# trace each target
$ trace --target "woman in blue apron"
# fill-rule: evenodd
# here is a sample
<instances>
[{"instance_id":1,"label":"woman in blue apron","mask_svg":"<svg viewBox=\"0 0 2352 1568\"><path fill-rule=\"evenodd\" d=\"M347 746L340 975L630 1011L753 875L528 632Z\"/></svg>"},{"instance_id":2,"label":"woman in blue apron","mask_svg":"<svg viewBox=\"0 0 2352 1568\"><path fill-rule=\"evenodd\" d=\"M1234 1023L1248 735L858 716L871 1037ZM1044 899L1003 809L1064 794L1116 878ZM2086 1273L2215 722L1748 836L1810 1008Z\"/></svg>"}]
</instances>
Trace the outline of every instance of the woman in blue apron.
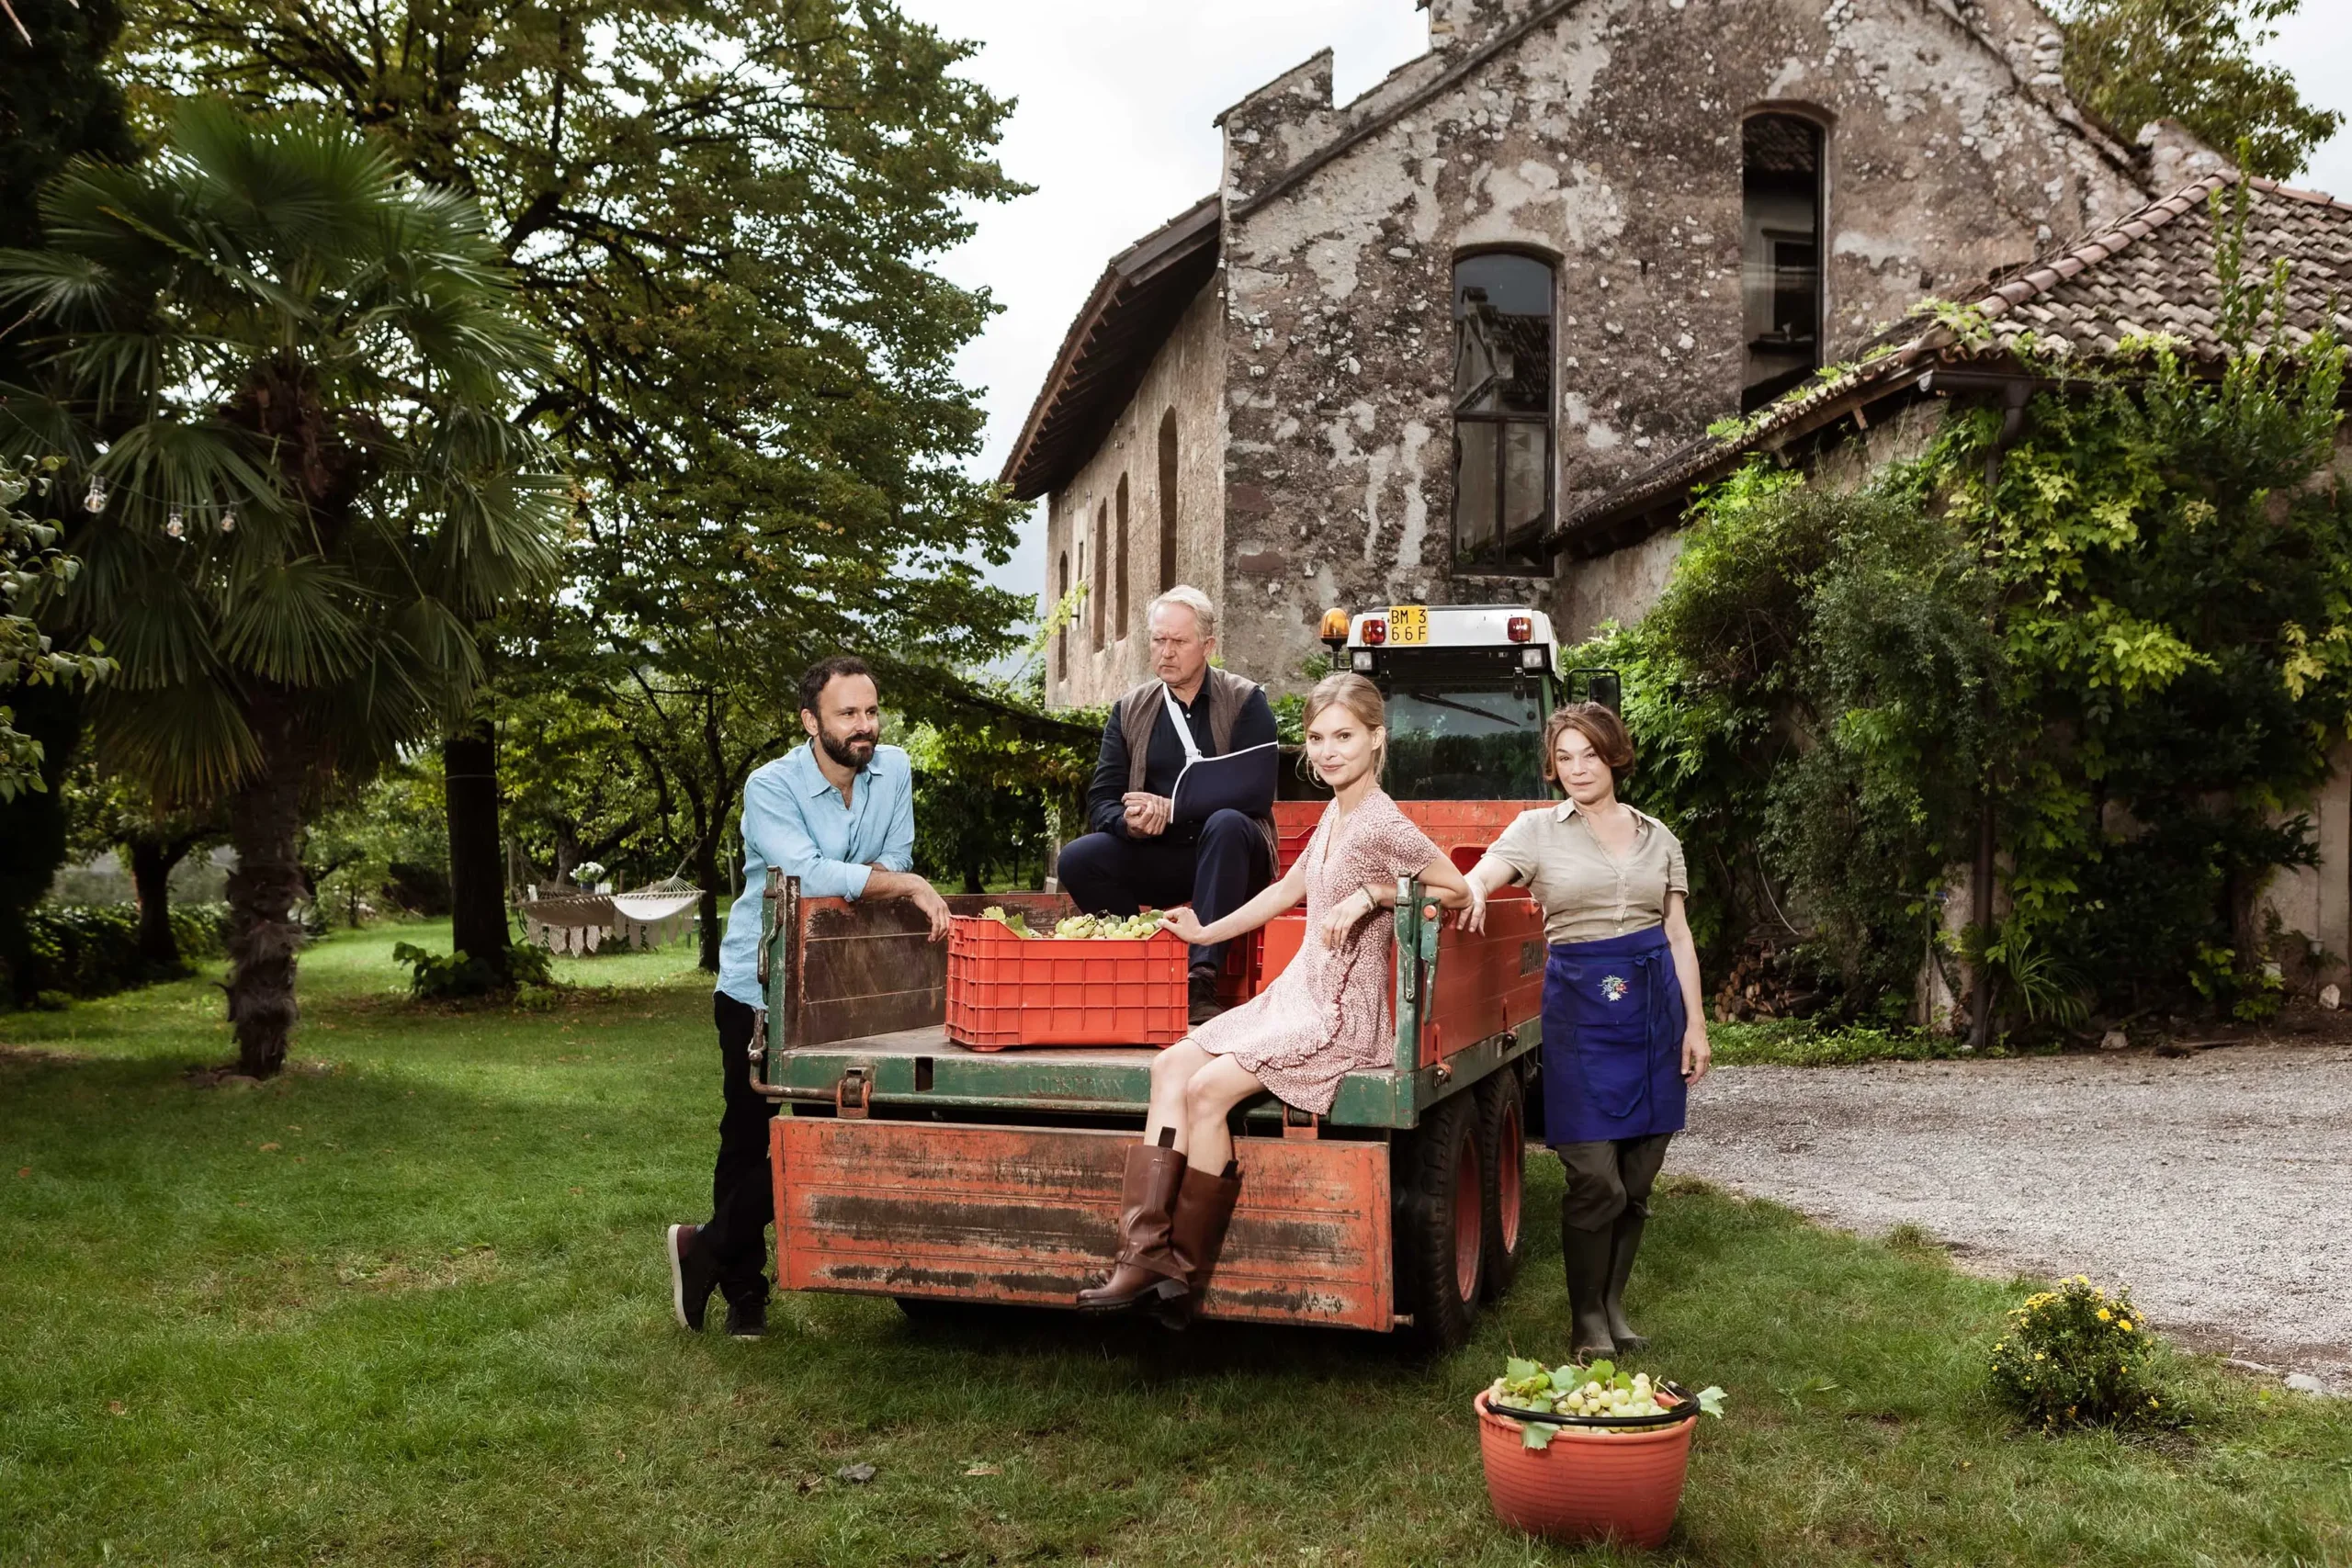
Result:
<instances>
[{"instance_id":1,"label":"woman in blue apron","mask_svg":"<svg viewBox=\"0 0 2352 1568\"><path fill-rule=\"evenodd\" d=\"M1550 954L1545 975L1541 1058L1545 1134L1567 1170L1561 1235L1577 1359L1639 1349L1646 1343L1626 1321L1623 1302L1649 1211L1648 1198L1672 1135L1684 1126L1686 1089L1704 1075L1710 1063L1694 948L1685 912L1688 883L1681 846L1665 824L1616 800L1616 785L1633 768L1634 749L1618 715L1599 704L1578 703L1557 709L1544 727L1544 771L1568 795L1561 804L1523 813L1500 836L1469 877L1477 901L1464 922L1482 923L1484 897L1501 887L1522 884L1544 911Z\"/></svg>"}]
</instances>

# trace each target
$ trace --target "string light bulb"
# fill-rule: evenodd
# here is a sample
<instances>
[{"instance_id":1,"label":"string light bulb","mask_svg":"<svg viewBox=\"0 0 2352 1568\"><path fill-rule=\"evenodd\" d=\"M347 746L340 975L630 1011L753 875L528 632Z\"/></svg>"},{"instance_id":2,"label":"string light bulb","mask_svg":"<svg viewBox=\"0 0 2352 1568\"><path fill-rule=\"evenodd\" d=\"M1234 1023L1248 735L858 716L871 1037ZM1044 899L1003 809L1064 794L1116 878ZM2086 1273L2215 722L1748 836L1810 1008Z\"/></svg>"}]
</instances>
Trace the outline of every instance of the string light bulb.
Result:
<instances>
[{"instance_id":1,"label":"string light bulb","mask_svg":"<svg viewBox=\"0 0 2352 1568\"><path fill-rule=\"evenodd\" d=\"M238 522L237 514L233 507L223 511L220 526L222 535L234 534Z\"/></svg>"},{"instance_id":2,"label":"string light bulb","mask_svg":"<svg viewBox=\"0 0 2352 1568\"><path fill-rule=\"evenodd\" d=\"M102 476L93 473L83 503L86 512L92 514L102 513L107 507L108 499L106 482Z\"/></svg>"},{"instance_id":3,"label":"string light bulb","mask_svg":"<svg viewBox=\"0 0 2352 1568\"><path fill-rule=\"evenodd\" d=\"M164 532L175 540L182 539L185 535L185 520L183 509L175 504L169 509Z\"/></svg>"}]
</instances>

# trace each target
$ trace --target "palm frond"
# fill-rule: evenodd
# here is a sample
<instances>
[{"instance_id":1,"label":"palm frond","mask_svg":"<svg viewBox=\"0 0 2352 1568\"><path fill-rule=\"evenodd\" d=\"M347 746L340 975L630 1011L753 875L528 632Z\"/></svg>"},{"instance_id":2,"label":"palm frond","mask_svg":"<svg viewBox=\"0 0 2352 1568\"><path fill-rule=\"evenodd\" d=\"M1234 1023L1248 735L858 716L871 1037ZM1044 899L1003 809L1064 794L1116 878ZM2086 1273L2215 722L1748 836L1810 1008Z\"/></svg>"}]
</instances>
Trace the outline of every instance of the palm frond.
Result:
<instances>
[{"instance_id":1,"label":"palm frond","mask_svg":"<svg viewBox=\"0 0 2352 1568\"><path fill-rule=\"evenodd\" d=\"M121 299L121 280L105 263L91 256L63 251L0 249L0 307L29 311L39 318L64 328L85 330L107 325L112 318L111 309Z\"/></svg>"},{"instance_id":2,"label":"palm frond","mask_svg":"<svg viewBox=\"0 0 2352 1568\"><path fill-rule=\"evenodd\" d=\"M244 718L237 693L213 680L199 680L164 688L137 691L111 682L98 687L92 709L100 758L110 770L144 781L166 797L189 800L218 799L259 767L263 760L257 740Z\"/></svg>"},{"instance_id":3,"label":"palm frond","mask_svg":"<svg viewBox=\"0 0 2352 1568\"><path fill-rule=\"evenodd\" d=\"M379 637L368 644L366 659L346 679L315 693L309 706L311 726L324 739L338 768L362 773L393 758L400 749L460 709L472 683L449 671L426 669L399 639Z\"/></svg>"},{"instance_id":4,"label":"palm frond","mask_svg":"<svg viewBox=\"0 0 2352 1568\"><path fill-rule=\"evenodd\" d=\"M228 586L220 629L222 655L273 683L311 688L349 679L369 658L362 592L345 572L318 557L306 555L279 564L248 569Z\"/></svg>"}]
</instances>

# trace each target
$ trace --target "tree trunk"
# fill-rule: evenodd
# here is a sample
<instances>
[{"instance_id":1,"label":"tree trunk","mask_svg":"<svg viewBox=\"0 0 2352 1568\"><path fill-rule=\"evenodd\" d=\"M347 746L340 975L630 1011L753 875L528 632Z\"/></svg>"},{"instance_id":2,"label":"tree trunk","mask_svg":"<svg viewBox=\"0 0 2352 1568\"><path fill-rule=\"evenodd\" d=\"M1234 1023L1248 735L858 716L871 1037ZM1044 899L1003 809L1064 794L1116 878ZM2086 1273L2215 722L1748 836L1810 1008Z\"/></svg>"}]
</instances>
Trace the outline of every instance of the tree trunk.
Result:
<instances>
[{"instance_id":1,"label":"tree trunk","mask_svg":"<svg viewBox=\"0 0 2352 1568\"><path fill-rule=\"evenodd\" d=\"M454 949L492 965L503 980L508 976L510 941L501 848L495 736L490 721L481 718L446 739L443 746Z\"/></svg>"},{"instance_id":2,"label":"tree trunk","mask_svg":"<svg viewBox=\"0 0 2352 1568\"><path fill-rule=\"evenodd\" d=\"M239 1071L256 1077L271 1077L282 1069L298 1012L294 989L300 931L290 913L304 886L299 852L311 744L286 703L272 695L256 699L250 713L264 763L229 798L230 836L238 861L226 886L230 908L228 1012L239 1050Z\"/></svg>"},{"instance_id":3,"label":"tree trunk","mask_svg":"<svg viewBox=\"0 0 2352 1568\"><path fill-rule=\"evenodd\" d=\"M693 861L696 883L702 891L698 905L699 925L699 967L715 975L719 969L722 929L720 873L715 847L707 841L696 845Z\"/></svg>"},{"instance_id":4,"label":"tree trunk","mask_svg":"<svg viewBox=\"0 0 2352 1568\"><path fill-rule=\"evenodd\" d=\"M141 961L154 971L176 974L183 965L170 918L168 877L187 852L188 840L170 840L142 833L129 840L130 862L139 915L137 947Z\"/></svg>"}]
</instances>

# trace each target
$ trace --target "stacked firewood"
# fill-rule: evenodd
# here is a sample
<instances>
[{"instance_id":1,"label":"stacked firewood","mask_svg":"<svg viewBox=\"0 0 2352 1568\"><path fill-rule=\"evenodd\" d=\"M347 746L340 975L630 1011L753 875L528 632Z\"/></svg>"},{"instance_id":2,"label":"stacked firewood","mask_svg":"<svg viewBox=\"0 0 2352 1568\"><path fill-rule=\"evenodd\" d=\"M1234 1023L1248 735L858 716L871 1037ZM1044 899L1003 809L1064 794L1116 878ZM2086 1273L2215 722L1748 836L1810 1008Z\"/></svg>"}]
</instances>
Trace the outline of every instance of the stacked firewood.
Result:
<instances>
[{"instance_id":1,"label":"stacked firewood","mask_svg":"<svg viewBox=\"0 0 2352 1568\"><path fill-rule=\"evenodd\" d=\"M1711 1011L1716 1020L1725 1021L1804 1017L1816 1010L1825 998L1808 964L1803 962L1792 945L1753 936L1737 950L1724 980L1712 999Z\"/></svg>"}]
</instances>

